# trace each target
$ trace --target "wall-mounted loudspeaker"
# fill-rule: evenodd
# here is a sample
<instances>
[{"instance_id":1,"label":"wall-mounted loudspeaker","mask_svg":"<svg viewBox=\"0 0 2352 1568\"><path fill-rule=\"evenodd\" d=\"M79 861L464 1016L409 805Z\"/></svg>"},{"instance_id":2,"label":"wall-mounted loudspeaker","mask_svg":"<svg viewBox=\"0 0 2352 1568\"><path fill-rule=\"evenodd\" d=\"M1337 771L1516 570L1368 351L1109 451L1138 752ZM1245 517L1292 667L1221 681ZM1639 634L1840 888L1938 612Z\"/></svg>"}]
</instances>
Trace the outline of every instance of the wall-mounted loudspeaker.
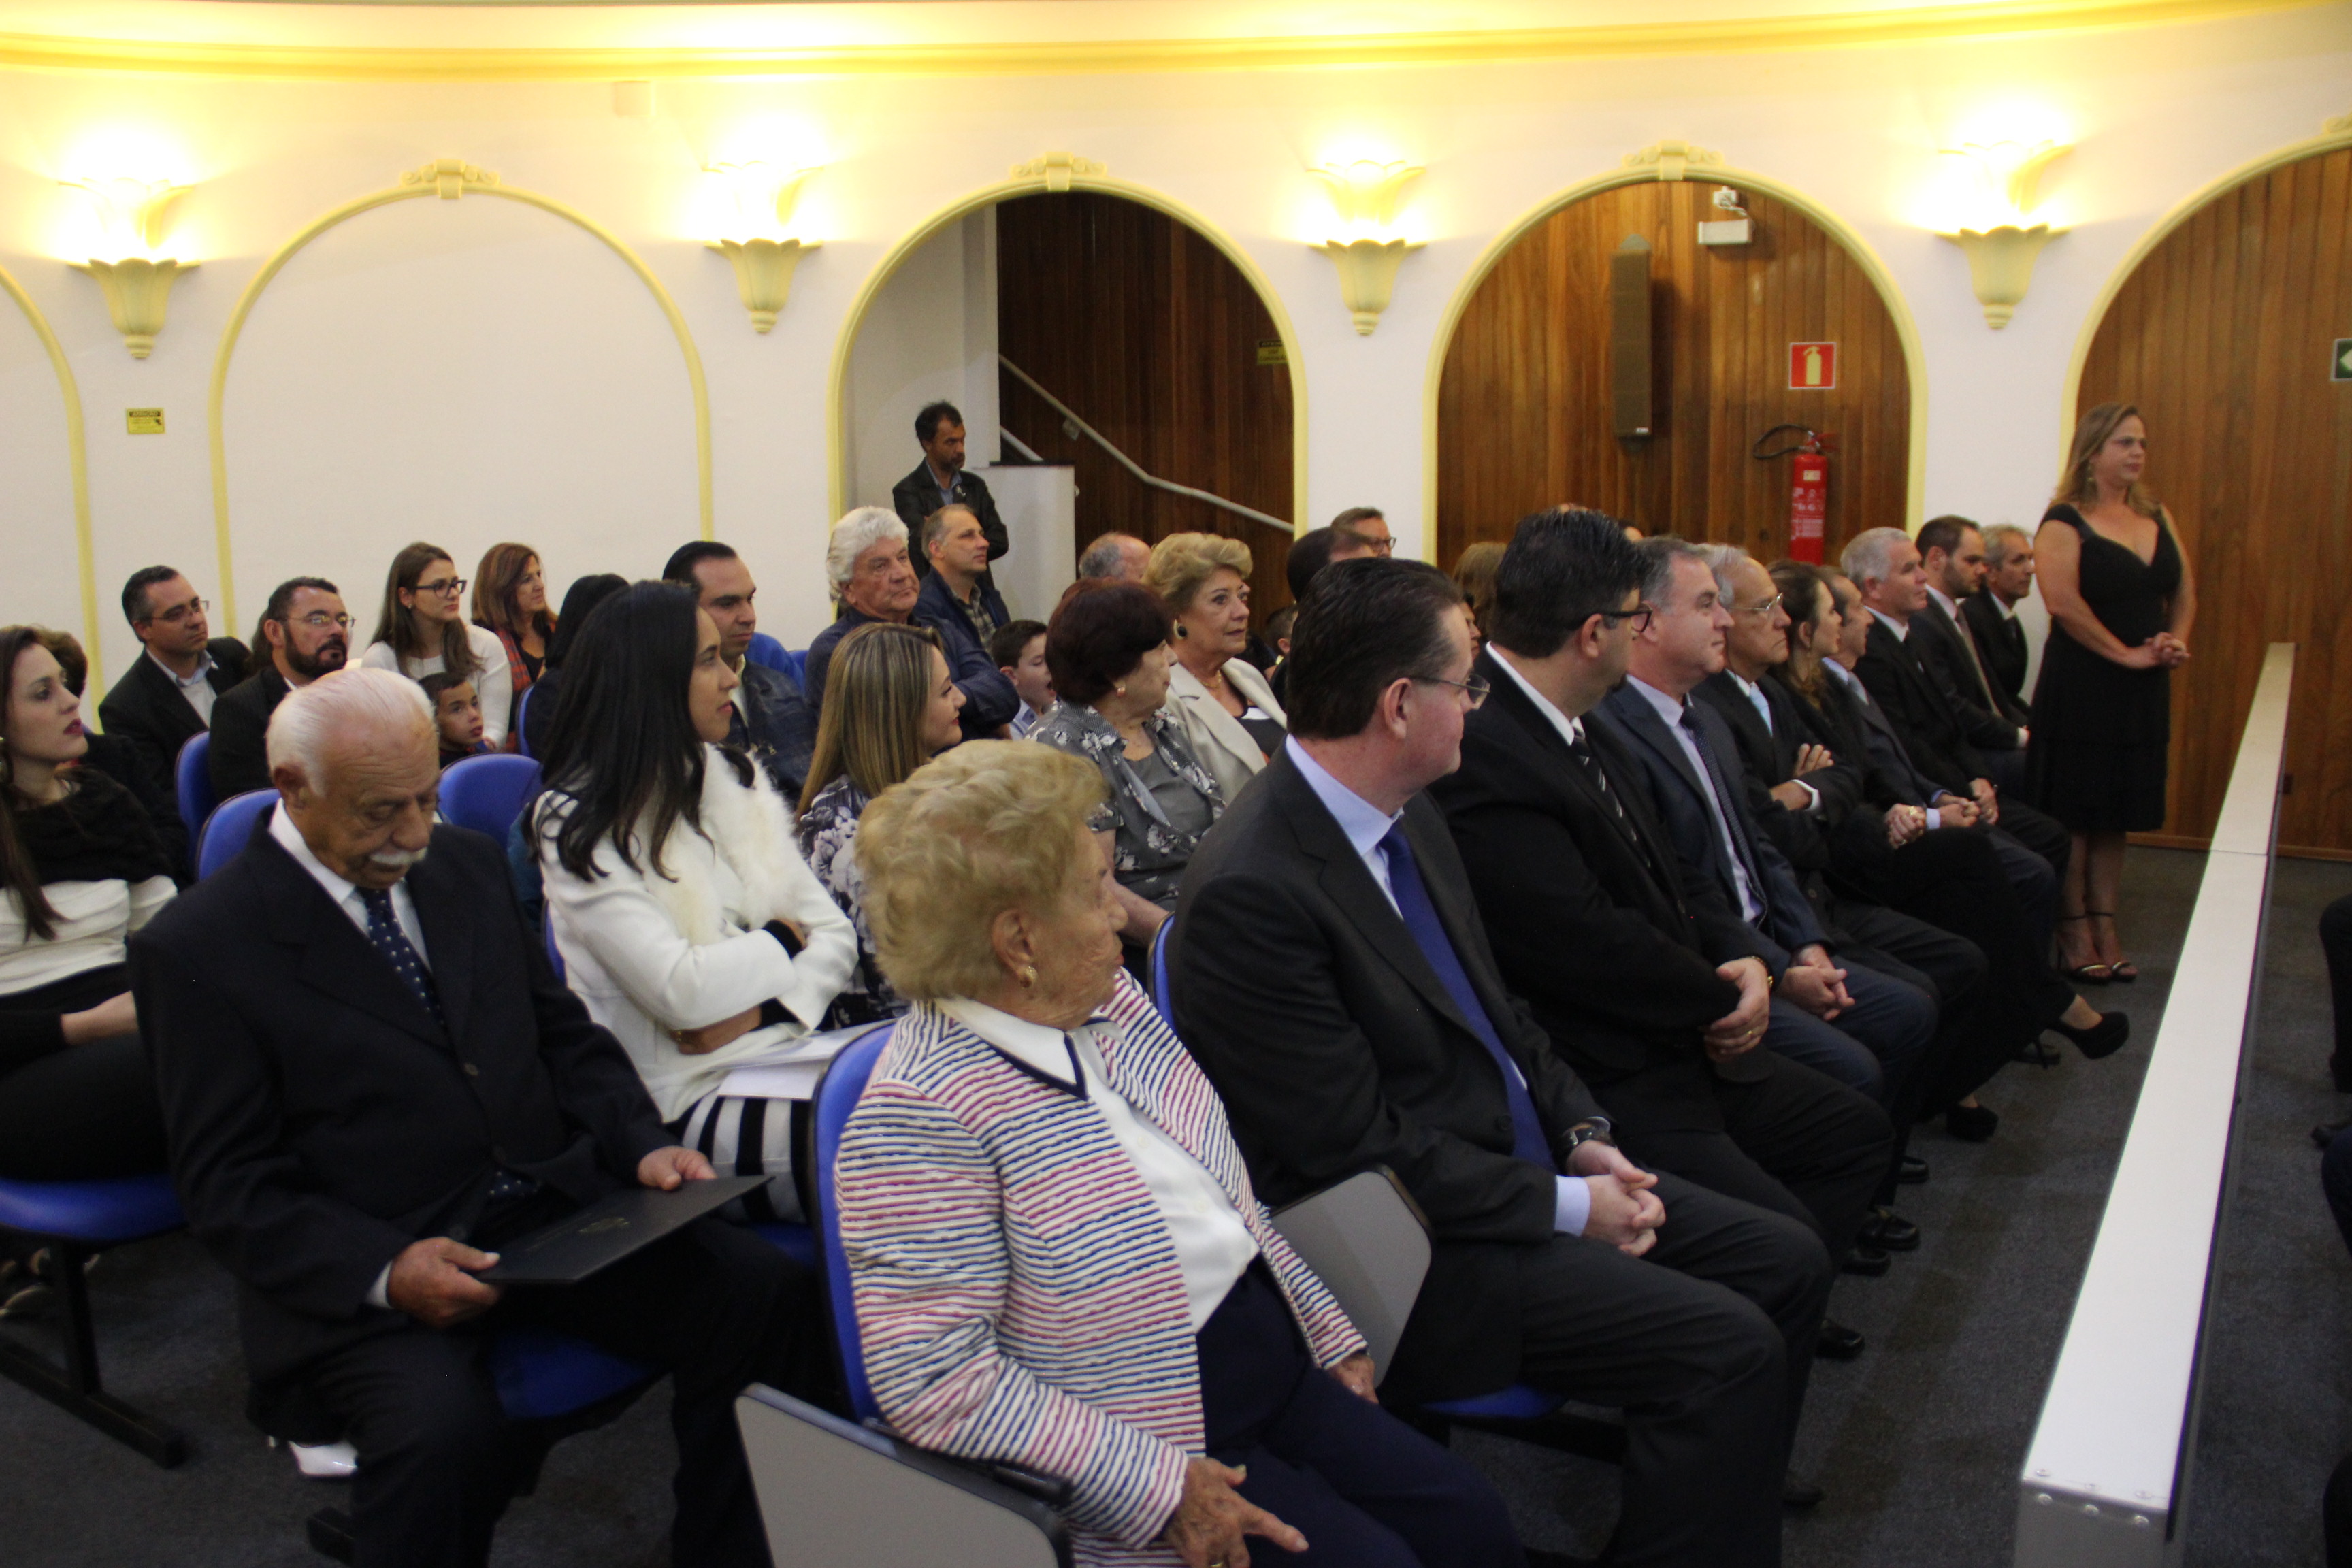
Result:
<instances>
[{"instance_id":1,"label":"wall-mounted loudspeaker","mask_svg":"<svg viewBox=\"0 0 2352 1568\"><path fill-rule=\"evenodd\" d=\"M1610 257L1611 356L1614 434L1621 438L1647 438L1653 434L1654 405L1652 362L1653 343L1651 273L1652 244L1638 235L1628 235Z\"/></svg>"}]
</instances>

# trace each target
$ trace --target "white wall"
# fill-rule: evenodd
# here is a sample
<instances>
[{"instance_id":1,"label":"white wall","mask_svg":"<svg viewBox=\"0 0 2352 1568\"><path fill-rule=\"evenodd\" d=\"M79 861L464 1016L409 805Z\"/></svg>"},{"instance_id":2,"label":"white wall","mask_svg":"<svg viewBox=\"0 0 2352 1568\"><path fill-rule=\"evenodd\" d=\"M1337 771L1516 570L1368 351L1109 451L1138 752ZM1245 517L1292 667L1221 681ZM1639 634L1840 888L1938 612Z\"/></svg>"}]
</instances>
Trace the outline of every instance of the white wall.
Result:
<instances>
[{"instance_id":1,"label":"white wall","mask_svg":"<svg viewBox=\"0 0 2352 1568\"><path fill-rule=\"evenodd\" d=\"M1360 501L1384 506L1408 550L1422 539L1423 389L1439 316L1481 251L1520 215L1663 137L1687 138L1803 192L1841 216L1883 257L1919 328L1927 363L1926 510L2032 521L2060 458L2061 388L2071 350L2098 292L2135 240L2198 186L2352 110L2352 4L2336 3L2170 26L1737 57L1690 56L1349 69L988 78L843 77L663 82L652 121L618 119L606 84L315 84L87 73L0 73L0 254L65 340L86 401L101 598L137 563L171 559L215 593L205 394L216 344L238 296L271 251L317 216L436 155L460 156L579 207L634 246L677 299L709 372L718 531L751 559L770 630L802 644L827 614L817 559L828 519L826 379L843 321L862 284L894 243L1021 161L1065 148L1181 202L1255 262L1297 329L1307 389L1309 521ZM465 429L499 429L531 450L551 498L532 521L553 573L648 570L674 532L676 372L590 247L523 237L422 255L416 228L390 221L347 231L348 296L411 301L335 329L354 374L394 382L367 395L431 439L402 463L382 431L333 430L331 413L298 407L296 344L237 365L229 405L240 616L250 621L249 582L309 568L337 550L383 560L429 516L486 530L504 508L540 505L541 489L465 453ZM161 144L199 184L182 208L184 240L205 267L179 287L154 357L129 360L91 283L62 265L62 232L82 199L54 182L87 171L104 140ZM2051 134L2075 144L2042 184L2074 231L2049 247L2012 326L1987 330L1958 251L1928 230L1940 149L1970 139ZM822 164L799 209L814 251L772 334L754 335L696 203L703 165L753 157ZM1407 224L1429 244L1404 262L1393 305L1370 339L1352 332L1328 259L1309 249L1329 211L1308 165L1361 156L1412 159L1429 172L1407 192ZM59 526L57 392L0 307L0 522L46 537ZM303 487L363 488L333 460L304 455L300 431L366 456L363 527L331 542L297 531ZM858 485L912 466L912 440L859 426ZM69 573L8 587L10 611L72 620ZM599 508L607 490L656 515L619 541ZM170 435L125 437L123 407L163 405ZM248 395L289 410L284 437L243 428ZM976 323L940 345L965 357L965 409L975 419ZM570 414L536 423L506 405L535 387ZM255 321L292 322L299 292L270 290ZM658 432L626 447L614 435L614 403ZM472 197L401 215L473 224ZM107 668L122 668L129 634L107 616ZM1055 13L1077 27L1107 8L1074 0ZM432 377L455 377L463 408L442 407Z\"/></svg>"},{"instance_id":2,"label":"white wall","mask_svg":"<svg viewBox=\"0 0 2352 1568\"><path fill-rule=\"evenodd\" d=\"M917 412L936 399L952 401L965 416L968 465L977 468L997 459L998 417L996 232L994 209L990 207L945 226L899 265L870 306L853 350L845 397L845 422L850 437L848 504L889 505L893 487L922 456L912 429Z\"/></svg>"}]
</instances>

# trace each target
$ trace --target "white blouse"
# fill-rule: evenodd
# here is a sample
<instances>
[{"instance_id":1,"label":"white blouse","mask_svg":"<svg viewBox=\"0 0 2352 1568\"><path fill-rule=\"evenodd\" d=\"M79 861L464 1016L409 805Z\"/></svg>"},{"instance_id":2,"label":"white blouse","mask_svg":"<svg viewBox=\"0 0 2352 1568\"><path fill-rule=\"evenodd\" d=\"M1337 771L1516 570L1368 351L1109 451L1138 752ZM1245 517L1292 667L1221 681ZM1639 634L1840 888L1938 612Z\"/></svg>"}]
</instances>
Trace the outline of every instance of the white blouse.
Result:
<instances>
[{"instance_id":1,"label":"white blouse","mask_svg":"<svg viewBox=\"0 0 2352 1568\"><path fill-rule=\"evenodd\" d=\"M503 750L510 721L514 696L512 674L503 642L494 631L470 625L466 631L478 670L472 680L480 705L484 726L484 741L493 752ZM445 671L446 662L439 654L425 658L401 658L388 642L370 643L359 659L363 667L394 671L418 680Z\"/></svg>"},{"instance_id":2,"label":"white blouse","mask_svg":"<svg viewBox=\"0 0 2352 1568\"><path fill-rule=\"evenodd\" d=\"M120 878L91 881L62 881L46 884L43 892L58 915L54 941L33 940L16 898L0 893L0 996L22 993L95 969L126 962L126 937L144 925L177 890L170 877L155 876L131 885Z\"/></svg>"}]
</instances>

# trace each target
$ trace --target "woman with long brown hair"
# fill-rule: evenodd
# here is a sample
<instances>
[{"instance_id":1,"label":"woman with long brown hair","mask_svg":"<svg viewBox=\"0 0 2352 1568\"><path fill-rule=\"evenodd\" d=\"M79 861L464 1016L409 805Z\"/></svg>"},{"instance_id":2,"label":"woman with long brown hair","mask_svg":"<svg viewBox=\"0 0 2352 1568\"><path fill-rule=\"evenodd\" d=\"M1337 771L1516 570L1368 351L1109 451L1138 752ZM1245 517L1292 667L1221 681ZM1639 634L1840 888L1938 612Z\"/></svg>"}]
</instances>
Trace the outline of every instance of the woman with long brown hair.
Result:
<instances>
[{"instance_id":1,"label":"woman with long brown hair","mask_svg":"<svg viewBox=\"0 0 2352 1568\"><path fill-rule=\"evenodd\" d=\"M467 625L463 595L467 584L447 552L421 541L404 548L394 558L372 643L359 658L362 666L392 670L420 681L425 675L446 673L473 680L481 700L486 743L494 751L505 751L515 694L506 647L496 632Z\"/></svg>"},{"instance_id":2,"label":"woman with long brown hair","mask_svg":"<svg viewBox=\"0 0 2352 1568\"><path fill-rule=\"evenodd\" d=\"M472 587L472 624L497 635L508 657L515 699L540 679L557 623L550 609L545 579L539 554L529 546L512 542L495 544L483 556Z\"/></svg>"},{"instance_id":3,"label":"woman with long brown hair","mask_svg":"<svg viewBox=\"0 0 2352 1568\"><path fill-rule=\"evenodd\" d=\"M2126 833L2158 829L2166 819L2170 671L2186 662L2196 607L2194 581L2173 519L2143 483L2148 435L2136 406L2109 402L2088 410L2078 422L2066 465L2035 540L2036 572L2052 622L2036 687L2027 770L2028 795L2073 833L2073 850L2061 892L2059 940L2063 965L2074 979L2094 984L2135 981L2138 972L2125 955L2115 926Z\"/></svg>"}]
</instances>

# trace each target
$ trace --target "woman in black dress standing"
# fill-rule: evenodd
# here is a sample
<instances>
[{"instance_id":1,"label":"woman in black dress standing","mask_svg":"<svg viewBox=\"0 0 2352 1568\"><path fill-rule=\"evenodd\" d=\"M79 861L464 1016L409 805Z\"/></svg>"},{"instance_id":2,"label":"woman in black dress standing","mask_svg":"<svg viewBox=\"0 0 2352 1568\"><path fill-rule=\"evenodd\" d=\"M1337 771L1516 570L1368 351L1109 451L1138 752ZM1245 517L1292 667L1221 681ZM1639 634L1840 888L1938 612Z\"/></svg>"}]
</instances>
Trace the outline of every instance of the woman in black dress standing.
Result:
<instances>
[{"instance_id":1,"label":"woman in black dress standing","mask_svg":"<svg viewBox=\"0 0 2352 1568\"><path fill-rule=\"evenodd\" d=\"M2115 921L2126 833L2157 829L2166 819L2170 671L2185 662L2196 607L2193 580L2171 518L2140 483L2147 453L2147 428L2135 406L2111 402L2090 409L2078 422L2065 470L2035 541L2037 573L2052 623L2035 692L2028 768L2029 794L2072 830L2074 845L2060 903L2063 963L2074 979L2095 984L2137 978L2120 944Z\"/></svg>"}]
</instances>

